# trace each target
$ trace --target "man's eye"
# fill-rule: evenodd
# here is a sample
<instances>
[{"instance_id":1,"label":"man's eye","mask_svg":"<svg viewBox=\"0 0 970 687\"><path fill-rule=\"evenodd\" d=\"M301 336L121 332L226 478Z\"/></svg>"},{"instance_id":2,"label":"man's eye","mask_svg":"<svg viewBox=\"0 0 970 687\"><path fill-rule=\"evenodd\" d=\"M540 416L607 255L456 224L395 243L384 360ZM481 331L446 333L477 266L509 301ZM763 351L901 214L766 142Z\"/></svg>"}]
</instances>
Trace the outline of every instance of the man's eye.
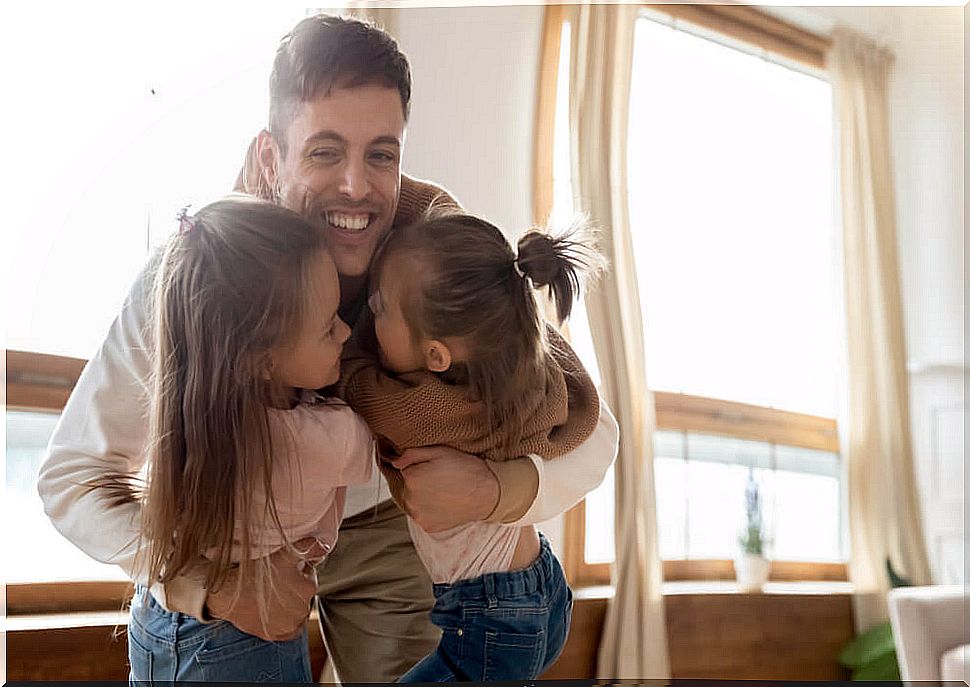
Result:
<instances>
[{"instance_id":1,"label":"man's eye","mask_svg":"<svg viewBox=\"0 0 970 687\"><path fill-rule=\"evenodd\" d=\"M393 153L382 151L376 151L371 154L371 159L379 163L385 164L389 164L395 162L396 157Z\"/></svg>"},{"instance_id":2,"label":"man's eye","mask_svg":"<svg viewBox=\"0 0 970 687\"><path fill-rule=\"evenodd\" d=\"M319 149L311 152L310 157L317 159L324 159L324 160L336 158L338 155L338 151L331 149Z\"/></svg>"}]
</instances>

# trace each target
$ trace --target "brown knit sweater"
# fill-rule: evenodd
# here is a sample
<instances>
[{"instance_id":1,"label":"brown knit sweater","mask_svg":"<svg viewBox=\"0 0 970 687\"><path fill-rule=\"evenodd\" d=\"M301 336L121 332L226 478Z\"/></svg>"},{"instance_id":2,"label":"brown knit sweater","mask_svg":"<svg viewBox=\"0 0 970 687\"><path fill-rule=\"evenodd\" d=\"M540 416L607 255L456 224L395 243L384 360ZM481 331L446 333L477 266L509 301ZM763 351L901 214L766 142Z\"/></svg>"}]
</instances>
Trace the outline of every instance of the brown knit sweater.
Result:
<instances>
[{"instance_id":1,"label":"brown knit sweater","mask_svg":"<svg viewBox=\"0 0 970 687\"><path fill-rule=\"evenodd\" d=\"M346 362L342 374L343 396L350 406L362 416L375 434L385 439L397 450L434 445L445 445L495 461L509 461L528 454L535 454L547 459L555 458L576 448L592 434L599 420L599 399L596 389L583 366L566 342L550 327L549 335L552 358L546 388L528 390L523 397L523 433L517 440L510 435L510 428L489 426L487 410L483 403L469 400L467 387L447 383L433 373L422 371L398 375L385 373L372 358L358 357Z\"/></svg>"}]
</instances>

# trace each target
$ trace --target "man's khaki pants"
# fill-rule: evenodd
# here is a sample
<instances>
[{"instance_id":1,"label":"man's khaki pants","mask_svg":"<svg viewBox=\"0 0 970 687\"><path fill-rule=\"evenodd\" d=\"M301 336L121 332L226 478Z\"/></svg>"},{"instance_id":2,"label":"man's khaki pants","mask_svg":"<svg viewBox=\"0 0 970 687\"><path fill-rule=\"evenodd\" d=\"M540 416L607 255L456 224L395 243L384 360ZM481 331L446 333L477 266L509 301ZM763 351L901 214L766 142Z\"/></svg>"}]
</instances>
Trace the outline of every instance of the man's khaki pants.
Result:
<instances>
[{"instance_id":1,"label":"man's khaki pants","mask_svg":"<svg viewBox=\"0 0 970 687\"><path fill-rule=\"evenodd\" d=\"M405 514L389 499L375 508L343 520L335 549L317 569L318 577L317 602L324 642L340 682L393 682L437 646L441 631L430 622L429 613L434 602L431 581L412 544Z\"/></svg>"}]
</instances>

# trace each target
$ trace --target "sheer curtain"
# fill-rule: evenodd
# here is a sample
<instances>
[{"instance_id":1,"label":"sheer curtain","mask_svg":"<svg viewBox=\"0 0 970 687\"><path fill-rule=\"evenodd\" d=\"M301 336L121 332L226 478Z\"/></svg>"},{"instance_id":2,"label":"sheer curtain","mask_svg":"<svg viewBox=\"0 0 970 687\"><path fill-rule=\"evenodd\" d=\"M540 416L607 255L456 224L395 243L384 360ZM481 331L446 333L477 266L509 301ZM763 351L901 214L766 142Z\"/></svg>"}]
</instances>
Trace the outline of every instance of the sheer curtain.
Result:
<instances>
[{"instance_id":1,"label":"sheer curtain","mask_svg":"<svg viewBox=\"0 0 970 687\"><path fill-rule=\"evenodd\" d=\"M639 8L635 5L582 5L569 7L572 37L569 109L574 206L602 229L602 246L611 266L606 276L587 298L590 327L602 380L602 393L617 417L621 432L619 451L615 466L615 538L614 597L609 603L596 673L604 678L622 679L666 677L669 673L662 589L662 567L658 552L652 441L655 417L652 395L646 384L641 317L627 203L627 132L635 24Z\"/></svg>"},{"instance_id":2,"label":"sheer curtain","mask_svg":"<svg viewBox=\"0 0 970 687\"><path fill-rule=\"evenodd\" d=\"M859 631L888 618L886 559L916 584L929 584L930 576L920 516L911 445L907 370L898 269L887 91L892 55L846 29L837 29L828 58L837 122L847 353L847 407L843 410L841 443L848 466L851 551L849 573L856 590L855 619Z\"/></svg>"}]
</instances>

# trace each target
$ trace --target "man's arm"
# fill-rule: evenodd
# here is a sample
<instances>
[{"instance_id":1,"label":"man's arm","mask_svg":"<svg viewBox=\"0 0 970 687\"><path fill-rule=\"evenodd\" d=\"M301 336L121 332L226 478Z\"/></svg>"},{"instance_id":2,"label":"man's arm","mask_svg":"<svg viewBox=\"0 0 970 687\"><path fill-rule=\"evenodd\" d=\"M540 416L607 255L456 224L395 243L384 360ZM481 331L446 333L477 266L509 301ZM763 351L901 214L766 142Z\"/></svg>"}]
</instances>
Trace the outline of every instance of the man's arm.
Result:
<instances>
[{"instance_id":1,"label":"man's arm","mask_svg":"<svg viewBox=\"0 0 970 687\"><path fill-rule=\"evenodd\" d=\"M442 531L468 522L481 520L517 525L536 524L566 511L600 484L617 454L619 431L615 420L606 405L601 400L598 426L585 442L571 452L549 461L532 456L504 462L490 462L443 446L409 449L391 463L400 471L405 484L401 506L428 532Z\"/></svg>"},{"instance_id":2,"label":"man's arm","mask_svg":"<svg viewBox=\"0 0 970 687\"><path fill-rule=\"evenodd\" d=\"M64 409L50 441L47 457L39 472L37 488L47 516L62 535L95 560L120 566L133 581L148 585L147 572L139 555L140 503L136 493L121 494L144 466L148 427L148 380L150 369L147 335L147 301L157 260L153 258L138 277L98 353L86 365ZM165 585L153 585L152 592L164 606L201 618L205 595L202 571L194 570ZM88 487L90 482L117 483L118 489Z\"/></svg>"},{"instance_id":3,"label":"man's arm","mask_svg":"<svg viewBox=\"0 0 970 687\"><path fill-rule=\"evenodd\" d=\"M592 435L582 444L571 452L553 460L546 461L536 456L530 456L538 474L538 488L535 497L529 501L521 499L518 509L510 507L501 520L496 520L494 515L488 519L493 522L503 522L514 525L528 525L545 521L568 510L601 484L618 451L619 427L605 402L601 400L599 421ZM503 483L502 487L507 489L515 487Z\"/></svg>"},{"instance_id":4,"label":"man's arm","mask_svg":"<svg viewBox=\"0 0 970 687\"><path fill-rule=\"evenodd\" d=\"M106 489L90 489L86 483L118 478L130 480L137 475L144 462L148 428L147 414L149 361L144 332L146 294L151 280L149 267L139 275L118 317L113 323L101 348L85 367L64 409L50 441L47 457L39 472L38 489L45 511L57 530L80 549L96 560L121 566L129 576L142 583L147 581L136 573L136 564L140 519L138 502L134 495L119 501L110 499Z\"/></svg>"}]
</instances>

